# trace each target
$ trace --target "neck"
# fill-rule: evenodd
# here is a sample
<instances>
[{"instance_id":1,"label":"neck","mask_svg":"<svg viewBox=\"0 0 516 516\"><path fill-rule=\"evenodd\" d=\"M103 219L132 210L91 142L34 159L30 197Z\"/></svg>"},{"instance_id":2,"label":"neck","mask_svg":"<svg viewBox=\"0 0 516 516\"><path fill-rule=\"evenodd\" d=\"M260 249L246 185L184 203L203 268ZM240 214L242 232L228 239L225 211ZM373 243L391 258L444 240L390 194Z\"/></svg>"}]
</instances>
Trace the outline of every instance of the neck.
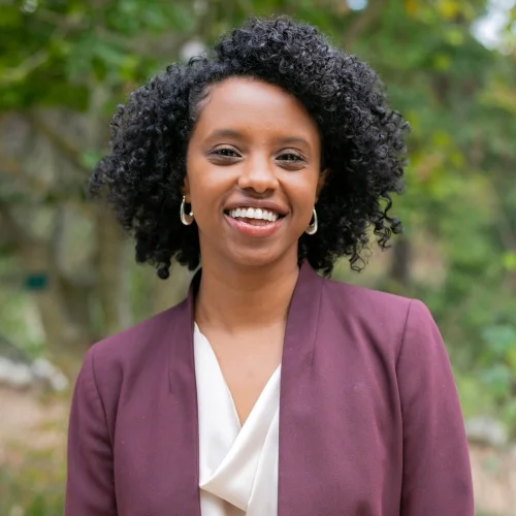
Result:
<instances>
[{"instance_id":1,"label":"neck","mask_svg":"<svg viewBox=\"0 0 516 516\"><path fill-rule=\"evenodd\" d=\"M240 329L249 329L266 325L280 323L286 320L289 305L299 272L296 260L283 260L275 264L264 267L236 267L232 265L226 265L218 266L212 262L203 264L202 276L196 301L195 316L197 322L201 325L214 326L232 333Z\"/></svg>"}]
</instances>

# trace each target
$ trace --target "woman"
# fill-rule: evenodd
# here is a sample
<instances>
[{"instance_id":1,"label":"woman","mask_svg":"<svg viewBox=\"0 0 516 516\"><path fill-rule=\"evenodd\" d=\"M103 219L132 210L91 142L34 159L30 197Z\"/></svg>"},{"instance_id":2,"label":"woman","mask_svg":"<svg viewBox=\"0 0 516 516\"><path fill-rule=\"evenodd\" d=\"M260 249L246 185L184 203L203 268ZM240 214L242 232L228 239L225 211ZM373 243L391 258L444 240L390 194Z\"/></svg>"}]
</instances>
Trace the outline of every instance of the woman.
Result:
<instances>
[{"instance_id":1,"label":"woman","mask_svg":"<svg viewBox=\"0 0 516 516\"><path fill-rule=\"evenodd\" d=\"M336 259L346 255L357 269L372 229L383 248L401 224L389 215L392 193L400 193L403 173L405 121L388 108L374 72L368 66L331 47L316 29L281 18L253 21L223 37L210 56L172 67L135 92L114 118L113 151L100 162L92 177L93 192L106 195L124 227L135 236L137 261L155 264L160 278L167 278L172 257L193 270L202 263L184 303L91 347L76 383L69 428L69 466L66 502L66 516L222 515L283 516L473 516L472 490L467 444L457 395L444 345L430 314L421 302L326 280L314 272L329 274Z\"/></svg>"}]
</instances>

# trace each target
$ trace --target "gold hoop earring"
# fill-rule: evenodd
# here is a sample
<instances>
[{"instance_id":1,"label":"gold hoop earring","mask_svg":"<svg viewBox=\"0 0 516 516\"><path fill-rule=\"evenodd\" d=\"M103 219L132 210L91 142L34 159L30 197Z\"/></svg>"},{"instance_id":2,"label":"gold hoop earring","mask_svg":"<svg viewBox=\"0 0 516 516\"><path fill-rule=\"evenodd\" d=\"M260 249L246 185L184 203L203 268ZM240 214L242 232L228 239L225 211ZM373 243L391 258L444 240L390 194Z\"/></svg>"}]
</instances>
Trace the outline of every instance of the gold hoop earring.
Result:
<instances>
[{"instance_id":1,"label":"gold hoop earring","mask_svg":"<svg viewBox=\"0 0 516 516\"><path fill-rule=\"evenodd\" d=\"M317 232L318 228L318 220L317 213L315 207L313 209L313 218L311 222L305 231L305 233L309 235L313 235Z\"/></svg>"},{"instance_id":2,"label":"gold hoop earring","mask_svg":"<svg viewBox=\"0 0 516 516\"><path fill-rule=\"evenodd\" d=\"M182 200L180 207L180 219L183 225L188 226L192 224L194 220L194 214L191 208L189 214L185 214L186 197L184 196L183 195Z\"/></svg>"}]
</instances>

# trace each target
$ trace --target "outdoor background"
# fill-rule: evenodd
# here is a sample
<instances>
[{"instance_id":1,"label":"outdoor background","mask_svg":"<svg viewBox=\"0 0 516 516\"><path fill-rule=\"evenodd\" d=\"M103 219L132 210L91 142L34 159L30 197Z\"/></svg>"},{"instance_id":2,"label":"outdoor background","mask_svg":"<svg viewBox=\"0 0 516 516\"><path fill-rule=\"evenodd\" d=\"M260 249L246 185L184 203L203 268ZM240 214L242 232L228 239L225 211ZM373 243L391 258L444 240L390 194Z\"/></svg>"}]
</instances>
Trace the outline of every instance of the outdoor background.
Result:
<instances>
[{"instance_id":1,"label":"outdoor background","mask_svg":"<svg viewBox=\"0 0 516 516\"><path fill-rule=\"evenodd\" d=\"M440 327L451 357L469 433L479 514L516 515L516 9L514 0L88 0L0 0L0 516L54 516L62 513L65 472L65 442L69 396L84 352L92 343L177 302L183 296L189 277L177 264L169 281L158 280L152 268L134 265L132 245L120 233L110 214L86 200L84 183L98 158L106 151L109 138L108 123L113 109L137 86L171 62L194 56L224 31L240 24L248 15L288 14L318 26L339 46L371 64L385 81L392 105L406 117L412 126L406 195L395 200L395 211L405 222L406 232L386 254L372 249L368 267L361 274L349 273L347 261L339 263L334 276L339 279L422 299L430 307Z\"/></svg>"}]
</instances>

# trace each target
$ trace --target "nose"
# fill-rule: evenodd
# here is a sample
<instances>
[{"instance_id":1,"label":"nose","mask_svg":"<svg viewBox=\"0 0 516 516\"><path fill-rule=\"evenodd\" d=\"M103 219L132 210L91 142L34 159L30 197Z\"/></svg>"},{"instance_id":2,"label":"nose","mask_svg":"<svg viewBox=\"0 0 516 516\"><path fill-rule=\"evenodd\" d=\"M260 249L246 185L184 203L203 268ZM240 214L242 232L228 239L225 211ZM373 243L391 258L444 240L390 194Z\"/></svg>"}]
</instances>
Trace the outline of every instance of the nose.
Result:
<instances>
[{"instance_id":1,"label":"nose","mask_svg":"<svg viewBox=\"0 0 516 516\"><path fill-rule=\"evenodd\" d=\"M257 159L259 158L246 160L247 162L243 164L240 175L238 179L238 186L244 190L252 190L257 193L262 194L272 191L278 188L278 180L275 173L274 166L268 159Z\"/></svg>"}]
</instances>

